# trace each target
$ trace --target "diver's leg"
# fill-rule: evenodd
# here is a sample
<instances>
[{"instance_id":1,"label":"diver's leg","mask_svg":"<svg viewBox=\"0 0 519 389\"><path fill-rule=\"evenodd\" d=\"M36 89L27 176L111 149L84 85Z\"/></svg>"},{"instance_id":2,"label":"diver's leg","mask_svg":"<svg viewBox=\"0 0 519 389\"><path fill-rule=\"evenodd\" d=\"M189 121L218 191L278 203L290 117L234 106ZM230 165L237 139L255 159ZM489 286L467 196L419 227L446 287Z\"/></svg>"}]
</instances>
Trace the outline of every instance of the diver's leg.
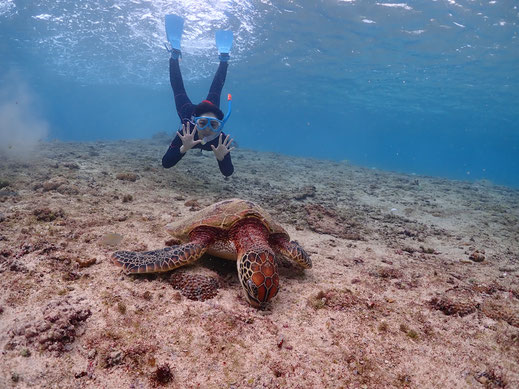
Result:
<instances>
[{"instance_id":1,"label":"diver's leg","mask_svg":"<svg viewBox=\"0 0 519 389\"><path fill-rule=\"evenodd\" d=\"M207 100L211 101L215 105L218 107L220 106L220 100L221 94L226 78L228 63L227 61L220 61L220 63L210 88L209 92L207 96Z\"/></svg>"},{"instance_id":2,"label":"diver's leg","mask_svg":"<svg viewBox=\"0 0 519 389\"><path fill-rule=\"evenodd\" d=\"M175 101L177 112L181 120L185 118L189 118L191 113L192 103L187 95L183 82L178 59L172 56L169 61L170 81L174 94Z\"/></svg>"}]
</instances>

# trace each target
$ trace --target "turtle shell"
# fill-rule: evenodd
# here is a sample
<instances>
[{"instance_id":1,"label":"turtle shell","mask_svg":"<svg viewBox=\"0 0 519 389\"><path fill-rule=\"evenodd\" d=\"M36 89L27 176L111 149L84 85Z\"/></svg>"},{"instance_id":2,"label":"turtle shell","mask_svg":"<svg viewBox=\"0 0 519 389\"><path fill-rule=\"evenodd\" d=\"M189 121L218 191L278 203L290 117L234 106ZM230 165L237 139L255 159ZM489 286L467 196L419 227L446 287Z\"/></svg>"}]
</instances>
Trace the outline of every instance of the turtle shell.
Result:
<instances>
[{"instance_id":1,"label":"turtle shell","mask_svg":"<svg viewBox=\"0 0 519 389\"><path fill-rule=\"evenodd\" d=\"M200 226L204 226L229 230L237 221L251 217L259 219L267 228L271 234L276 233L284 234L288 237L286 230L273 220L272 216L262 208L253 202L247 200L237 199L229 199L211 205L187 217L166 225L166 230L176 238L183 242L189 241L189 235L192 230Z\"/></svg>"}]
</instances>

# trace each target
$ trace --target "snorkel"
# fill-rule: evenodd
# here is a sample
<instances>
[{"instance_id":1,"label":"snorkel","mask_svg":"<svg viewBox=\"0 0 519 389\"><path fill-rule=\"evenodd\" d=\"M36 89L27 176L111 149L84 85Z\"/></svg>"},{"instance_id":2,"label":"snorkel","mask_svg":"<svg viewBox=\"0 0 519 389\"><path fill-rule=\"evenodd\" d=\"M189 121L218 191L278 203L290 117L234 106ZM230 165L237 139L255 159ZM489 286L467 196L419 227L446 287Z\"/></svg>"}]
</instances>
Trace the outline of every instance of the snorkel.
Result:
<instances>
[{"instance_id":1,"label":"snorkel","mask_svg":"<svg viewBox=\"0 0 519 389\"><path fill-rule=\"evenodd\" d=\"M228 102L228 110L226 114L223 119L222 124L222 129L226 122L227 121L231 114L232 108L232 95L229 93L227 98Z\"/></svg>"},{"instance_id":2,"label":"snorkel","mask_svg":"<svg viewBox=\"0 0 519 389\"><path fill-rule=\"evenodd\" d=\"M227 98L228 104L228 110L226 114L222 120L220 125L217 131L213 131L213 134L210 135L203 138L201 144L204 145L218 137L223 129L226 122L230 116L231 115L232 107L232 95L228 94Z\"/></svg>"}]
</instances>

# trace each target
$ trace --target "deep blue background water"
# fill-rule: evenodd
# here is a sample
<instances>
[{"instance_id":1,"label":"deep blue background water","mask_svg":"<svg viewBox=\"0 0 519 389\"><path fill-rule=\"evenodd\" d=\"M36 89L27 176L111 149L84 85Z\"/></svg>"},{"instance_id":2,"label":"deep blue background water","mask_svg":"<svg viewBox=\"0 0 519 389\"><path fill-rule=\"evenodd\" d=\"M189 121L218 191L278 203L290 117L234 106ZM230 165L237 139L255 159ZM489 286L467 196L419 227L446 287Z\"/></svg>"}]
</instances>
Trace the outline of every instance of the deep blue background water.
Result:
<instances>
[{"instance_id":1,"label":"deep blue background water","mask_svg":"<svg viewBox=\"0 0 519 389\"><path fill-rule=\"evenodd\" d=\"M216 28L233 28L236 38L224 93L233 93L233 113L226 129L242 147L296 155L343 160L370 167L469 180L484 179L519 188L519 12L516 1L419 1L397 2L316 0L286 1L130 1L24 1L0 0L0 144L12 144L11 133L22 129L29 138L33 122L47 123L46 139L77 140L148 138L158 131L175 132L178 124L168 77L168 55L162 46L164 39L163 19L166 13L178 13L187 19L182 45L184 56L181 64L188 93L194 102L204 99L218 62L213 36ZM20 116L34 119L20 126L8 112L15 102Z\"/></svg>"}]
</instances>

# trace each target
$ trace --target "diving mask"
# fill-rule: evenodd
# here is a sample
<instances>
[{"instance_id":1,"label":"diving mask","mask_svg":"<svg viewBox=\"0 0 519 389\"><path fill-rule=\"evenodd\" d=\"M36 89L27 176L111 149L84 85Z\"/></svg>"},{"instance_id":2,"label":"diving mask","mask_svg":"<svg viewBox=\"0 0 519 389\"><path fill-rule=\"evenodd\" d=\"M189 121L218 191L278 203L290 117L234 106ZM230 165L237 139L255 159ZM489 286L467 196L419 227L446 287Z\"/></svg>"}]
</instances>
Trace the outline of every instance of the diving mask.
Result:
<instances>
[{"instance_id":1,"label":"diving mask","mask_svg":"<svg viewBox=\"0 0 519 389\"><path fill-rule=\"evenodd\" d=\"M231 113L232 107L232 95L228 93L228 110L223 120L211 117L203 117L205 116L197 117L193 117L192 119L198 130L203 130L208 129L213 133L203 138L201 143L205 144L213 140L219 136L223 128Z\"/></svg>"},{"instance_id":2,"label":"diving mask","mask_svg":"<svg viewBox=\"0 0 519 389\"><path fill-rule=\"evenodd\" d=\"M209 130L214 131L221 131L219 130L220 126L224 123L220 120L215 118L209 117L205 117L201 116L203 117L193 117L193 121L194 121L198 129L199 130L203 130L209 127Z\"/></svg>"}]
</instances>

